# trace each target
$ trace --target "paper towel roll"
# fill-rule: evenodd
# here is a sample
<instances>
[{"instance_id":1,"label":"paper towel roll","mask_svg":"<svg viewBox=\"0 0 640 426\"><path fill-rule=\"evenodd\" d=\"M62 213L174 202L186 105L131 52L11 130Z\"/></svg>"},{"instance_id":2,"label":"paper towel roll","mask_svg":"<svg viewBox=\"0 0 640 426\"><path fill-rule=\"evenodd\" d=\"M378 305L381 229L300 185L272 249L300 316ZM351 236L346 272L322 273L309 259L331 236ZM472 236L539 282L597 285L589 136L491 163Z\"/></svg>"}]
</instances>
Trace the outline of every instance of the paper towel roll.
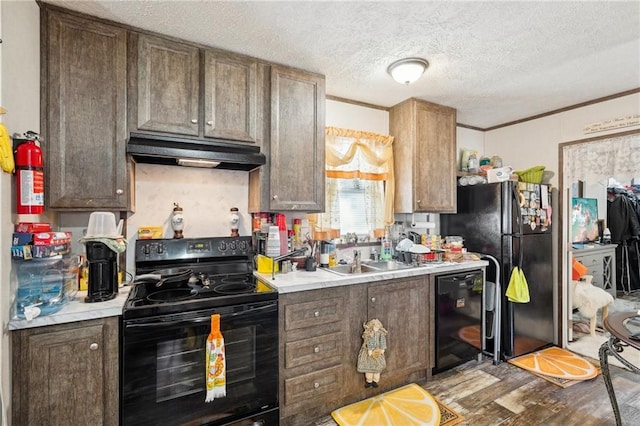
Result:
<instances>
[{"instance_id":1,"label":"paper towel roll","mask_svg":"<svg viewBox=\"0 0 640 426\"><path fill-rule=\"evenodd\" d=\"M435 227L435 223L431 222L414 222L416 223L411 223L411 228L426 229L434 229Z\"/></svg>"}]
</instances>

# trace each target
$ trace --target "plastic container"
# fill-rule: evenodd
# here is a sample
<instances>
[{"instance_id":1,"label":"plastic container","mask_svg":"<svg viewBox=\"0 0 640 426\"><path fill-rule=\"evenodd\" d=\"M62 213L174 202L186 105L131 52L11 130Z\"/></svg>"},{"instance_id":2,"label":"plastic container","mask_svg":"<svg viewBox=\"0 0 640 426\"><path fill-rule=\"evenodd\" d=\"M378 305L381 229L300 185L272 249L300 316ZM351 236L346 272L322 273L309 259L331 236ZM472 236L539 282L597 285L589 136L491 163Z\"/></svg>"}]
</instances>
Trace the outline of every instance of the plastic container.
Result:
<instances>
[{"instance_id":1,"label":"plastic container","mask_svg":"<svg viewBox=\"0 0 640 426\"><path fill-rule=\"evenodd\" d=\"M114 238L119 236L114 213L108 212L94 212L90 214L86 237L89 238L97 238L101 237Z\"/></svg>"},{"instance_id":2,"label":"plastic container","mask_svg":"<svg viewBox=\"0 0 640 426\"><path fill-rule=\"evenodd\" d=\"M30 319L40 316L49 315L60 310L67 301L67 296L72 294L77 288L77 274L72 274L67 268L62 259L33 259L35 260L16 262L15 267L17 284L13 306L14 316L21 319Z\"/></svg>"}]
</instances>

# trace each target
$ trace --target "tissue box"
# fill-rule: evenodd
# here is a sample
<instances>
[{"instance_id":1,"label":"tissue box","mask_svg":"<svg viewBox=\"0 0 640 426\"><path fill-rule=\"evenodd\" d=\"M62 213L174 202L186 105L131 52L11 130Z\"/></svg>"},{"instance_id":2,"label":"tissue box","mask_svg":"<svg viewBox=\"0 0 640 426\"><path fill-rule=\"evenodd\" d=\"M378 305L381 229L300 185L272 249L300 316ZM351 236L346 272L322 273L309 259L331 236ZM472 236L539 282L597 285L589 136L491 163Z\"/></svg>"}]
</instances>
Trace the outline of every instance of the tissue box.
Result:
<instances>
[{"instance_id":1,"label":"tissue box","mask_svg":"<svg viewBox=\"0 0 640 426\"><path fill-rule=\"evenodd\" d=\"M501 182L509 180L510 176L513 171L511 167L503 167L499 168L490 169L486 170L488 183Z\"/></svg>"}]
</instances>

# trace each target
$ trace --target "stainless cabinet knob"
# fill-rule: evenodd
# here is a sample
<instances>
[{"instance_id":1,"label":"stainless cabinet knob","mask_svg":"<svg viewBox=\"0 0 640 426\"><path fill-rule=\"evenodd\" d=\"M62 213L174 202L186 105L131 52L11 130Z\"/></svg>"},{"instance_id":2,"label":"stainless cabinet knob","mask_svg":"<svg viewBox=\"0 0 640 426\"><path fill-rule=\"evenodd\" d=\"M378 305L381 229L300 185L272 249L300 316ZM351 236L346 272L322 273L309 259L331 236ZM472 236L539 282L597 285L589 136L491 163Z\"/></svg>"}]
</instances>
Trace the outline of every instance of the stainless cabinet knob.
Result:
<instances>
[{"instance_id":1,"label":"stainless cabinet knob","mask_svg":"<svg viewBox=\"0 0 640 426\"><path fill-rule=\"evenodd\" d=\"M89 349L93 351L96 351L98 348L98 344L96 343L92 343L91 345L90 343Z\"/></svg>"},{"instance_id":2,"label":"stainless cabinet knob","mask_svg":"<svg viewBox=\"0 0 640 426\"><path fill-rule=\"evenodd\" d=\"M319 383L316 382L315 381L313 385L315 389L319 388Z\"/></svg>"},{"instance_id":3,"label":"stainless cabinet knob","mask_svg":"<svg viewBox=\"0 0 640 426\"><path fill-rule=\"evenodd\" d=\"M376 299L375 297L372 297L371 300L372 303L375 303Z\"/></svg>"},{"instance_id":4,"label":"stainless cabinet knob","mask_svg":"<svg viewBox=\"0 0 640 426\"><path fill-rule=\"evenodd\" d=\"M275 200L279 199L278 198L278 196L277 195L273 195L272 199L273 198Z\"/></svg>"},{"instance_id":5,"label":"stainless cabinet knob","mask_svg":"<svg viewBox=\"0 0 640 426\"><path fill-rule=\"evenodd\" d=\"M121 189L117 189L116 192L117 195L121 195L125 192Z\"/></svg>"},{"instance_id":6,"label":"stainless cabinet knob","mask_svg":"<svg viewBox=\"0 0 640 426\"><path fill-rule=\"evenodd\" d=\"M417 200L417 204L421 204L421 200Z\"/></svg>"},{"instance_id":7,"label":"stainless cabinet knob","mask_svg":"<svg viewBox=\"0 0 640 426\"><path fill-rule=\"evenodd\" d=\"M209 126L213 126L213 121L208 121L207 124Z\"/></svg>"},{"instance_id":8,"label":"stainless cabinet knob","mask_svg":"<svg viewBox=\"0 0 640 426\"><path fill-rule=\"evenodd\" d=\"M319 347L314 347L314 353L319 353L320 350Z\"/></svg>"},{"instance_id":9,"label":"stainless cabinet knob","mask_svg":"<svg viewBox=\"0 0 640 426\"><path fill-rule=\"evenodd\" d=\"M192 118L191 123L196 124L198 123L198 120L197 119L193 119Z\"/></svg>"},{"instance_id":10,"label":"stainless cabinet knob","mask_svg":"<svg viewBox=\"0 0 640 426\"><path fill-rule=\"evenodd\" d=\"M319 315L319 311L315 311L314 314L315 317L319 317L320 313Z\"/></svg>"}]
</instances>

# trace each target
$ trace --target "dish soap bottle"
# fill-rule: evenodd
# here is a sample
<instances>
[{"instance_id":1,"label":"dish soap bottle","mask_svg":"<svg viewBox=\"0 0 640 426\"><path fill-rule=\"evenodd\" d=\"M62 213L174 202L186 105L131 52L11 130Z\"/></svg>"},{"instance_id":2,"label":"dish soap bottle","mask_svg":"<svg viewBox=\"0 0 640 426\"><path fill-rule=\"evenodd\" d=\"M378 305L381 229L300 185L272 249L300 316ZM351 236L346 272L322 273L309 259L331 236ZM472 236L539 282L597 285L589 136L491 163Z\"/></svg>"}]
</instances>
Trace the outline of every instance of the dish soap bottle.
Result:
<instances>
[{"instance_id":1,"label":"dish soap bottle","mask_svg":"<svg viewBox=\"0 0 640 426\"><path fill-rule=\"evenodd\" d=\"M388 228L385 228L385 234L382 240L382 245L380 258L384 261L387 261L392 259L392 245L389 236Z\"/></svg>"}]
</instances>

